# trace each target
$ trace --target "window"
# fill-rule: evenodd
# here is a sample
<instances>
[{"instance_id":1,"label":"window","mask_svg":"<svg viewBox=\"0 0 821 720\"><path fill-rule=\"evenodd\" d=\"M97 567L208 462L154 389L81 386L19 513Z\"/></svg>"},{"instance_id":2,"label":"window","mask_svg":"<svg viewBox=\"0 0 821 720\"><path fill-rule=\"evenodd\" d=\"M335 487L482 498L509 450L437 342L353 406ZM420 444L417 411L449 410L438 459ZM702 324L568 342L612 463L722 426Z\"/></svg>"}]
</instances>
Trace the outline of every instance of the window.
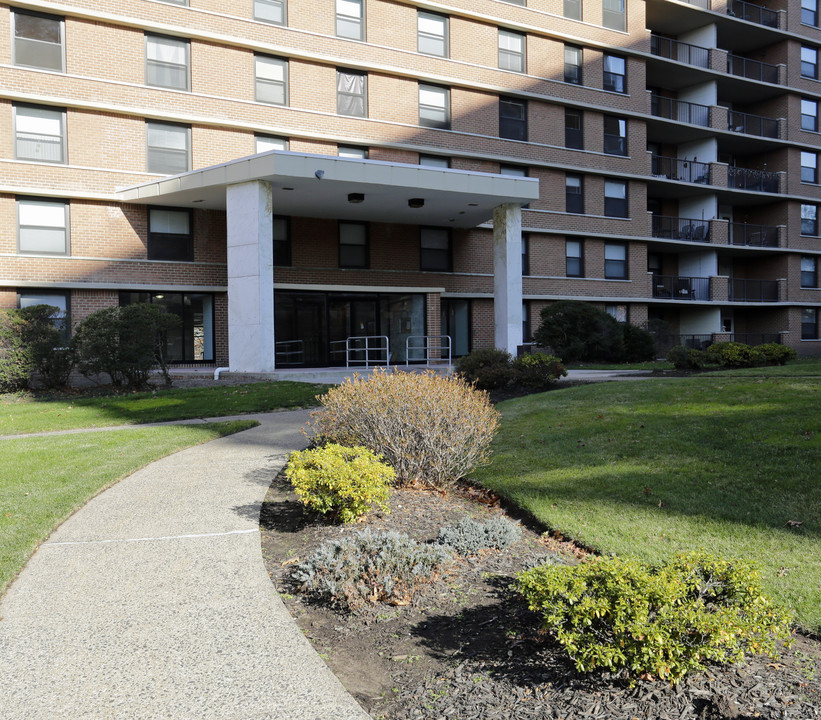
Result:
<instances>
[{"instance_id":1,"label":"window","mask_svg":"<svg viewBox=\"0 0 821 720\"><path fill-rule=\"evenodd\" d=\"M571 149L583 149L583 127L582 123L583 115L582 111L565 109L565 147Z\"/></svg>"},{"instance_id":2,"label":"window","mask_svg":"<svg viewBox=\"0 0 821 720\"><path fill-rule=\"evenodd\" d=\"M450 129L450 102L448 89L437 86L419 83L419 124L423 126Z\"/></svg>"},{"instance_id":3,"label":"window","mask_svg":"<svg viewBox=\"0 0 821 720\"><path fill-rule=\"evenodd\" d=\"M181 6L188 6L189 4L188 0L159 0L161 1L170 4L175 4Z\"/></svg>"},{"instance_id":4,"label":"window","mask_svg":"<svg viewBox=\"0 0 821 720\"><path fill-rule=\"evenodd\" d=\"M530 275L529 254L529 235L523 233L521 238L522 274L524 276Z\"/></svg>"},{"instance_id":5,"label":"window","mask_svg":"<svg viewBox=\"0 0 821 720\"><path fill-rule=\"evenodd\" d=\"M65 201L30 199L17 199L18 251L24 253L68 255L70 251L69 244L69 204Z\"/></svg>"},{"instance_id":6,"label":"window","mask_svg":"<svg viewBox=\"0 0 821 720\"><path fill-rule=\"evenodd\" d=\"M626 323L627 321L628 310L627 305L621 304L605 304L605 312L615 319L617 322Z\"/></svg>"},{"instance_id":7,"label":"window","mask_svg":"<svg viewBox=\"0 0 821 720\"><path fill-rule=\"evenodd\" d=\"M801 311L801 340L815 340L819 338L818 329L818 312L817 308L803 308Z\"/></svg>"},{"instance_id":8,"label":"window","mask_svg":"<svg viewBox=\"0 0 821 720\"><path fill-rule=\"evenodd\" d=\"M261 55L255 55L255 101L278 105L288 105L288 61L284 59Z\"/></svg>"},{"instance_id":9,"label":"window","mask_svg":"<svg viewBox=\"0 0 821 720\"><path fill-rule=\"evenodd\" d=\"M530 316L530 310L531 302L526 300L522 302L522 343L528 343L532 342L532 334Z\"/></svg>"},{"instance_id":10,"label":"window","mask_svg":"<svg viewBox=\"0 0 821 720\"><path fill-rule=\"evenodd\" d=\"M584 277L583 256L583 249L581 241L566 241L566 275L569 277Z\"/></svg>"},{"instance_id":11,"label":"window","mask_svg":"<svg viewBox=\"0 0 821 720\"><path fill-rule=\"evenodd\" d=\"M526 6L526 0L502 0L505 2L522 6Z\"/></svg>"},{"instance_id":12,"label":"window","mask_svg":"<svg viewBox=\"0 0 821 720\"><path fill-rule=\"evenodd\" d=\"M527 106L526 102L507 98L500 98L499 105L499 137L523 141L527 140Z\"/></svg>"},{"instance_id":13,"label":"window","mask_svg":"<svg viewBox=\"0 0 821 720\"><path fill-rule=\"evenodd\" d=\"M812 204L801 204L801 235L818 236L817 206Z\"/></svg>"},{"instance_id":14,"label":"window","mask_svg":"<svg viewBox=\"0 0 821 720\"><path fill-rule=\"evenodd\" d=\"M524 73L526 70L525 36L519 33L501 29L498 30L498 65L501 69Z\"/></svg>"},{"instance_id":15,"label":"window","mask_svg":"<svg viewBox=\"0 0 821 720\"><path fill-rule=\"evenodd\" d=\"M15 65L38 68L62 72L64 68L64 20L59 17L37 13L12 10L13 34L13 61Z\"/></svg>"},{"instance_id":16,"label":"window","mask_svg":"<svg viewBox=\"0 0 821 720\"><path fill-rule=\"evenodd\" d=\"M336 0L336 35L340 37L349 38L357 40L365 40L364 25L364 0Z\"/></svg>"},{"instance_id":17,"label":"window","mask_svg":"<svg viewBox=\"0 0 821 720\"><path fill-rule=\"evenodd\" d=\"M145 71L146 85L175 89L190 90L189 55L189 42L177 38L155 35L145 35L146 66Z\"/></svg>"},{"instance_id":18,"label":"window","mask_svg":"<svg viewBox=\"0 0 821 720\"><path fill-rule=\"evenodd\" d=\"M420 231L420 270L447 272L452 271L451 243L450 230L442 228L422 227Z\"/></svg>"},{"instance_id":19,"label":"window","mask_svg":"<svg viewBox=\"0 0 821 720\"><path fill-rule=\"evenodd\" d=\"M625 31L626 27L625 14L625 0L603 0L602 22L604 27L616 30Z\"/></svg>"},{"instance_id":20,"label":"window","mask_svg":"<svg viewBox=\"0 0 821 720\"><path fill-rule=\"evenodd\" d=\"M801 287L812 288L818 288L817 275L817 261L816 257L810 256L801 256L801 278L800 283Z\"/></svg>"},{"instance_id":21,"label":"window","mask_svg":"<svg viewBox=\"0 0 821 720\"><path fill-rule=\"evenodd\" d=\"M65 140L65 111L51 108L30 106L14 106L15 121L15 157L18 159L57 163L66 163Z\"/></svg>"},{"instance_id":22,"label":"window","mask_svg":"<svg viewBox=\"0 0 821 720\"><path fill-rule=\"evenodd\" d=\"M337 153L339 157L355 159L368 159L368 149L364 147L344 145L338 145Z\"/></svg>"},{"instance_id":23,"label":"window","mask_svg":"<svg viewBox=\"0 0 821 720\"><path fill-rule=\"evenodd\" d=\"M807 99L801 99L801 130L817 131L818 127L818 103L815 101Z\"/></svg>"},{"instance_id":24,"label":"window","mask_svg":"<svg viewBox=\"0 0 821 720\"><path fill-rule=\"evenodd\" d=\"M818 79L818 52L817 48L802 46L801 49L801 76L814 79Z\"/></svg>"},{"instance_id":25,"label":"window","mask_svg":"<svg viewBox=\"0 0 821 720\"><path fill-rule=\"evenodd\" d=\"M337 70L337 113L341 115L367 117L367 86L366 75L358 72Z\"/></svg>"},{"instance_id":26,"label":"window","mask_svg":"<svg viewBox=\"0 0 821 720\"><path fill-rule=\"evenodd\" d=\"M254 8L253 6L254 19L264 22L280 25L286 24L286 17L287 7L286 0L254 0Z\"/></svg>"},{"instance_id":27,"label":"window","mask_svg":"<svg viewBox=\"0 0 821 720\"><path fill-rule=\"evenodd\" d=\"M564 45L564 82L581 85L582 83L582 48L571 45Z\"/></svg>"},{"instance_id":28,"label":"window","mask_svg":"<svg viewBox=\"0 0 821 720\"><path fill-rule=\"evenodd\" d=\"M367 268L369 260L368 227L365 223L339 222L339 268Z\"/></svg>"},{"instance_id":29,"label":"window","mask_svg":"<svg viewBox=\"0 0 821 720\"><path fill-rule=\"evenodd\" d=\"M148 237L148 260L185 261L194 261L194 255L191 211L187 209L155 208L148 209L149 230Z\"/></svg>"},{"instance_id":30,"label":"window","mask_svg":"<svg viewBox=\"0 0 821 720\"><path fill-rule=\"evenodd\" d=\"M570 213L583 214L584 210L583 185L582 176L574 174L567 174L565 183L566 189L566 212Z\"/></svg>"},{"instance_id":31,"label":"window","mask_svg":"<svg viewBox=\"0 0 821 720\"><path fill-rule=\"evenodd\" d=\"M52 324L61 331L65 340L68 340L70 324L69 314L70 304L70 297L68 293L64 293L33 291L31 292L23 292L18 294L18 308L25 308L37 305L47 305L58 309L51 317Z\"/></svg>"},{"instance_id":32,"label":"window","mask_svg":"<svg viewBox=\"0 0 821 720\"><path fill-rule=\"evenodd\" d=\"M817 153L801 151L801 182L816 184L818 180L817 165L818 158Z\"/></svg>"},{"instance_id":33,"label":"window","mask_svg":"<svg viewBox=\"0 0 821 720\"><path fill-rule=\"evenodd\" d=\"M603 88L609 91L621 93L626 93L626 62L625 58L612 55L604 54L604 63Z\"/></svg>"},{"instance_id":34,"label":"window","mask_svg":"<svg viewBox=\"0 0 821 720\"><path fill-rule=\"evenodd\" d=\"M450 168L450 159L442 156L420 154L419 159L419 165L424 166L442 168Z\"/></svg>"},{"instance_id":35,"label":"window","mask_svg":"<svg viewBox=\"0 0 821 720\"><path fill-rule=\"evenodd\" d=\"M273 264L276 266L291 266L292 260L289 219L285 217L279 217L273 216Z\"/></svg>"},{"instance_id":36,"label":"window","mask_svg":"<svg viewBox=\"0 0 821 720\"><path fill-rule=\"evenodd\" d=\"M448 40L449 22L447 17L418 10L417 17L417 40L418 52L425 54L443 57L449 57L449 44Z\"/></svg>"},{"instance_id":37,"label":"window","mask_svg":"<svg viewBox=\"0 0 821 720\"><path fill-rule=\"evenodd\" d=\"M564 18L565 17L569 19L580 20L582 19L582 0L564 0L563 9Z\"/></svg>"},{"instance_id":38,"label":"window","mask_svg":"<svg viewBox=\"0 0 821 720\"><path fill-rule=\"evenodd\" d=\"M190 128L186 126L156 122L147 122L147 172L161 174L176 174L189 171L191 167L190 160Z\"/></svg>"},{"instance_id":39,"label":"window","mask_svg":"<svg viewBox=\"0 0 821 720\"><path fill-rule=\"evenodd\" d=\"M282 151L287 151L289 148L289 142L287 138L277 137L278 136L256 135L255 138L255 152L258 153L266 152L275 150Z\"/></svg>"},{"instance_id":40,"label":"window","mask_svg":"<svg viewBox=\"0 0 821 720\"><path fill-rule=\"evenodd\" d=\"M604 115L604 152L608 154L620 155L627 156L627 142L626 119L613 116Z\"/></svg>"},{"instance_id":41,"label":"window","mask_svg":"<svg viewBox=\"0 0 821 720\"><path fill-rule=\"evenodd\" d=\"M604 212L605 216L614 217L628 217L626 194L626 182L618 180L609 180L605 179L604 204Z\"/></svg>"},{"instance_id":42,"label":"window","mask_svg":"<svg viewBox=\"0 0 821 720\"><path fill-rule=\"evenodd\" d=\"M817 0L801 0L801 22L806 25L817 26L818 24L818 7Z\"/></svg>"},{"instance_id":43,"label":"window","mask_svg":"<svg viewBox=\"0 0 821 720\"><path fill-rule=\"evenodd\" d=\"M627 247L625 244L605 243L605 278L612 279L627 279L628 275L627 270Z\"/></svg>"}]
</instances>

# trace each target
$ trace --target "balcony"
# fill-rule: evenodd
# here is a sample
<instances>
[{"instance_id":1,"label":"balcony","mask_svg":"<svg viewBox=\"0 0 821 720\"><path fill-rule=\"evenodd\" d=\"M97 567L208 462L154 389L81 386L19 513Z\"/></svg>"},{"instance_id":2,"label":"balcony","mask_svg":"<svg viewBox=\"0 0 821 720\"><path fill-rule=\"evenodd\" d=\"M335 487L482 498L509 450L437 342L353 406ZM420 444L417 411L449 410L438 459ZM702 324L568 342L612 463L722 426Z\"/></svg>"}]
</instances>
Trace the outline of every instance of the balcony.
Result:
<instances>
[{"instance_id":1,"label":"balcony","mask_svg":"<svg viewBox=\"0 0 821 720\"><path fill-rule=\"evenodd\" d=\"M710 221L668 216L652 215L652 236L658 238L681 240L706 243L710 243Z\"/></svg>"},{"instance_id":2,"label":"balcony","mask_svg":"<svg viewBox=\"0 0 821 720\"><path fill-rule=\"evenodd\" d=\"M653 116L706 127L710 127L710 106L703 105L661 96L656 94L651 94L651 112Z\"/></svg>"},{"instance_id":3,"label":"balcony","mask_svg":"<svg viewBox=\"0 0 821 720\"><path fill-rule=\"evenodd\" d=\"M732 336L732 341L754 346L771 343L781 344L781 336L777 333L734 333Z\"/></svg>"},{"instance_id":4,"label":"balcony","mask_svg":"<svg viewBox=\"0 0 821 720\"><path fill-rule=\"evenodd\" d=\"M727 72L732 75L754 80L776 84L779 82L779 71L778 66L732 54L728 54L728 68Z\"/></svg>"},{"instance_id":5,"label":"balcony","mask_svg":"<svg viewBox=\"0 0 821 720\"><path fill-rule=\"evenodd\" d=\"M680 276L654 275L652 281L653 298L657 298L687 301L704 300L710 300L710 278Z\"/></svg>"},{"instance_id":6,"label":"balcony","mask_svg":"<svg viewBox=\"0 0 821 720\"><path fill-rule=\"evenodd\" d=\"M730 223L729 244L754 247L779 247L779 235L777 226L769 226L741 223Z\"/></svg>"},{"instance_id":7,"label":"balcony","mask_svg":"<svg viewBox=\"0 0 821 720\"><path fill-rule=\"evenodd\" d=\"M651 53L656 56L676 61L697 67L710 68L710 49L656 35L651 35Z\"/></svg>"},{"instance_id":8,"label":"balcony","mask_svg":"<svg viewBox=\"0 0 821 720\"><path fill-rule=\"evenodd\" d=\"M779 136L779 123L777 119L768 118L748 113L736 111L728 111L728 130L733 132L746 134L760 137L777 139Z\"/></svg>"},{"instance_id":9,"label":"balcony","mask_svg":"<svg viewBox=\"0 0 821 720\"><path fill-rule=\"evenodd\" d=\"M750 22L772 28L779 28L779 13L761 6L741 0L731 0L727 4L727 14L734 17Z\"/></svg>"},{"instance_id":10,"label":"balcony","mask_svg":"<svg viewBox=\"0 0 821 720\"><path fill-rule=\"evenodd\" d=\"M654 155L651 159L651 174L655 177L699 184L710 184L710 164L671 157Z\"/></svg>"},{"instance_id":11,"label":"balcony","mask_svg":"<svg viewBox=\"0 0 821 720\"><path fill-rule=\"evenodd\" d=\"M777 302L779 299L778 286L778 281L774 280L742 279L730 278L729 282L728 297L729 301L734 302Z\"/></svg>"},{"instance_id":12,"label":"balcony","mask_svg":"<svg viewBox=\"0 0 821 720\"><path fill-rule=\"evenodd\" d=\"M731 166L728 169L728 187L738 189L762 192L775 193L780 193L779 173Z\"/></svg>"}]
</instances>

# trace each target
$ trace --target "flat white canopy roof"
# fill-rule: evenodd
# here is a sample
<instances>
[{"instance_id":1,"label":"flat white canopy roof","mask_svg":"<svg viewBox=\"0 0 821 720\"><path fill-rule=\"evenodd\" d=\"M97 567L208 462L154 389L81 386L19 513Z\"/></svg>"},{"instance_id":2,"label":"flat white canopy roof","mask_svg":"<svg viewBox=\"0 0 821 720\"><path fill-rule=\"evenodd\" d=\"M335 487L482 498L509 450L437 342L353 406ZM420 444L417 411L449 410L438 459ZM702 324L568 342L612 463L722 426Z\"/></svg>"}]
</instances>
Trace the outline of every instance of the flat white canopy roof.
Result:
<instances>
[{"instance_id":1,"label":"flat white canopy roof","mask_svg":"<svg viewBox=\"0 0 821 720\"><path fill-rule=\"evenodd\" d=\"M122 202L153 205L226 210L226 186L257 180L270 182L273 187L273 213L285 215L412 224L425 224L468 228L490 220L494 207L504 203L525 204L539 198L539 183L536 179L370 160L353 159L282 151L269 151L229 162L119 190L117 194ZM357 204L348 200L351 193L364 194L364 199ZM423 207L411 208L408 201L417 198L424 200Z\"/></svg>"}]
</instances>

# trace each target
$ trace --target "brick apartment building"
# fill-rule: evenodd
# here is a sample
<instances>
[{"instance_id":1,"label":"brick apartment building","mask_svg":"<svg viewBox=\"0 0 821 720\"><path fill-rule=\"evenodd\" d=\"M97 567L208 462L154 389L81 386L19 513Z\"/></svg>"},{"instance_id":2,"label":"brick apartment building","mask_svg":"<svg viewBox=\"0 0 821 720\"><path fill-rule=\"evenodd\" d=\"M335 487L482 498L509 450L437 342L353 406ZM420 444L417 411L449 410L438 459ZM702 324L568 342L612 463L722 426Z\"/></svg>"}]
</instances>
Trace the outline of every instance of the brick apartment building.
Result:
<instances>
[{"instance_id":1,"label":"brick apartment building","mask_svg":"<svg viewBox=\"0 0 821 720\"><path fill-rule=\"evenodd\" d=\"M492 344L514 350L535 328L541 308L560 298L583 298L636 325L660 319L688 343L731 338L752 343L779 340L805 354L821 354L819 127L819 0L767 0L767 6L736 0L453 0L447 3L418 0L68 0L0 4L0 254L0 307L46 302L62 308L73 324L100 307L142 301L160 303L183 320L168 346L173 359L250 370L337 363L346 337L388 336L393 360L404 361L407 337L450 335L455 355Z\"/></svg>"}]
</instances>

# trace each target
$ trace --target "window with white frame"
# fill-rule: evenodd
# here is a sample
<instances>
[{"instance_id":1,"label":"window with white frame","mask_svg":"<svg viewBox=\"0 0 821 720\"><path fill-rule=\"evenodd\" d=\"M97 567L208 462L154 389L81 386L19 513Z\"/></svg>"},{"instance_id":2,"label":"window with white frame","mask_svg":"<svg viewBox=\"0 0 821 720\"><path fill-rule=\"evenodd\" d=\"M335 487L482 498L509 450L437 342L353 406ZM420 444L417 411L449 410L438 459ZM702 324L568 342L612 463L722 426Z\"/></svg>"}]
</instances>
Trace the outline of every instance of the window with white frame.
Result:
<instances>
[{"instance_id":1,"label":"window with white frame","mask_svg":"<svg viewBox=\"0 0 821 720\"><path fill-rule=\"evenodd\" d=\"M602 21L603 26L610 29L626 31L626 8L625 4L626 0L603 0Z\"/></svg>"},{"instance_id":2,"label":"window with white frame","mask_svg":"<svg viewBox=\"0 0 821 720\"><path fill-rule=\"evenodd\" d=\"M818 308L803 308L801 311L801 340L815 340L819 339L818 322Z\"/></svg>"},{"instance_id":3,"label":"window with white frame","mask_svg":"<svg viewBox=\"0 0 821 720\"><path fill-rule=\"evenodd\" d=\"M609 91L621 93L626 93L626 61L624 57L609 54L605 54L603 60L604 67L603 82L603 88Z\"/></svg>"},{"instance_id":4,"label":"window with white frame","mask_svg":"<svg viewBox=\"0 0 821 720\"><path fill-rule=\"evenodd\" d=\"M615 319L617 322L626 323L628 319L628 309L626 304L605 304L605 312Z\"/></svg>"},{"instance_id":5,"label":"window with white frame","mask_svg":"<svg viewBox=\"0 0 821 720\"><path fill-rule=\"evenodd\" d=\"M433 271L448 272L452 271L451 235L449 228L423 227L420 230L420 269L424 271Z\"/></svg>"},{"instance_id":6,"label":"window with white frame","mask_svg":"<svg viewBox=\"0 0 821 720\"><path fill-rule=\"evenodd\" d=\"M355 159L368 159L368 148L359 146L345 145L338 145L337 153L339 157Z\"/></svg>"},{"instance_id":7,"label":"window with white frame","mask_svg":"<svg viewBox=\"0 0 821 720\"><path fill-rule=\"evenodd\" d=\"M818 105L817 101L804 98L801 99L801 130L816 131L818 130Z\"/></svg>"},{"instance_id":8,"label":"window with white frame","mask_svg":"<svg viewBox=\"0 0 821 720\"><path fill-rule=\"evenodd\" d=\"M164 208L155 207L148 209L148 260L185 261L194 261L192 224L192 215L190 209Z\"/></svg>"},{"instance_id":9,"label":"window with white frame","mask_svg":"<svg viewBox=\"0 0 821 720\"><path fill-rule=\"evenodd\" d=\"M343 70L337 70L337 114L358 117L367 117L367 75L358 72Z\"/></svg>"},{"instance_id":10,"label":"window with white frame","mask_svg":"<svg viewBox=\"0 0 821 720\"><path fill-rule=\"evenodd\" d=\"M19 253L28 253L58 255L66 255L70 254L69 237L69 203L61 200L46 200L30 198L18 198L17 204L18 248Z\"/></svg>"},{"instance_id":11,"label":"window with white frame","mask_svg":"<svg viewBox=\"0 0 821 720\"><path fill-rule=\"evenodd\" d=\"M419 110L419 124L423 126L446 129L450 128L450 105L449 90L443 87L420 83L418 88Z\"/></svg>"},{"instance_id":12,"label":"window with white frame","mask_svg":"<svg viewBox=\"0 0 821 720\"><path fill-rule=\"evenodd\" d=\"M801 0L801 20L802 24L814 26L818 26L818 0Z\"/></svg>"},{"instance_id":13,"label":"window with white frame","mask_svg":"<svg viewBox=\"0 0 821 720\"><path fill-rule=\"evenodd\" d=\"M801 287L810 288L818 288L817 263L817 258L814 256L802 256L800 266L801 270L800 275L800 283Z\"/></svg>"},{"instance_id":14,"label":"window with white frame","mask_svg":"<svg viewBox=\"0 0 821 720\"><path fill-rule=\"evenodd\" d=\"M524 73L526 70L526 36L520 33L502 29L498 30L498 66L501 69Z\"/></svg>"},{"instance_id":15,"label":"window with white frame","mask_svg":"<svg viewBox=\"0 0 821 720\"><path fill-rule=\"evenodd\" d=\"M801 76L813 79L818 79L818 48L807 46L801 46Z\"/></svg>"},{"instance_id":16,"label":"window with white frame","mask_svg":"<svg viewBox=\"0 0 821 720\"><path fill-rule=\"evenodd\" d=\"M164 2L169 4L173 4L181 6L188 6L189 4L189 0L161 0L159 1Z\"/></svg>"},{"instance_id":17,"label":"window with white frame","mask_svg":"<svg viewBox=\"0 0 821 720\"><path fill-rule=\"evenodd\" d=\"M287 14L287 5L286 0L254 0L253 13L256 20L273 24L282 25L286 24Z\"/></svg>"},{"instance_id":18,"label":"window with white frame","mask_svg":"<svg viewBox=\"0 0 821 720\"><path fill-rule=\"evenodd\" d=\"M442 57L449 57L449 21L447 16L421 11L417 11L417 48L420 53Z\"/></svg>"},{"instance_id":19,"label":"window with white frame","mask_svg":"<svg viewBox=\"0 0 821 720\"><path fill-rule=\"evenodd\" d=\"M339 37L361 40L365 40L364 23L364 0L335 0L336 14L336 35Z\"/></svg>"},{"instance_id":20,"label":"window with white frame","mask_svg":"<svg viewBox=\"0 0 821 720\"><path fill-rule=\"evenodd\" d=\"M190 51L189 42L178 38L159 35L145 34L145 55L146 59L145 76L147 85L173 89L190 90L190 72L189 63Z\"/></svg>"},{"instance_id":21,"label":"window with white frame","mask_svg":"<svg viewBox=\"0 0 821 720\"><path fill-rule=\"evenodd\" d=\"M563 13L564 17L575 20L582 20L582 0L564 0L563 7Z\"/></svg>"},{"instance_id":22,"label":"window with white frame","mask_svg":"<svg viewBox=\"0 0 821 720\"><path fill-rule=\"evenodd\" d=\"M627 131L626 129L627 119L615 116L605 115L603 124L604 130L604 143L603 148L605 153L609 154L627 156Z\"/></svg>"},{"instance_id":23,"label":"window with white frame","mask_svg":"<svg viewBox=\"0 0 821 720\"><path fill-rule=\"evenodd\" d=\"M255 99L259 102L277 105L288 105L288 60L264 55L255 55Z\"/></svg>"},{"instance_id":24,"label":"window with white frame","mask_svg":"<svg viewBox=\"0 0 821 720\"><path fill-rule=\"evenodd\" d=\"M279 151L287 151L289 148L289 140L286 138L275 136L263 135L255 135L255 153L259 153L278 150Z\"/></svg>"},{"instance_id":25,"label":"window with white frame","mask_svg":"<svg viewBox=\"0 0 821 720\"><path fill-rule=\"evenodd\" d=\"M16 159L56 163L66 163L65 132L65 111L48 107L20 105L14 106L15 154Z\"/></svg>"},{"instance_id":26,"label":"window with white frame","mask_svg":"<svg viewBox=\"0 0 821 720\"><path fill-rule=\"evenodd\" d=\"M628 210L626 194L627 186L626 181L619 180L605 179L604 204L604 212L605 216L614 217L628 217Z\"/></svg>"},{"instance_id":27,"label":"window with white frame","mask_svg":"<svg viewBox=\"0 0 821 720\"><path fill-rule=\"evenodd\" d=\"M818 162L818 153L802 151L801 154L801 182L816 184L818 181L818 170L817 166Z\"/></svg>"},{"instance_id":28,"label":"window with white frame","mask_svg":"<svg viewBox=\"0 0 821 720\"><path fill-rule=\"evenodd\" d=\"M369 263L368 226L364 223L352 222L339 222L339 268L367 268Z\"/></svg>"},{"instance_id":29,"label":"window with white frame","mask_svg":"<svg viewBox=\"0 0 821 720\"><path fill-rule=\"evenodd\" d=\"M818 207L814 204L801 204L801 235L814 236L818 236L818 217L817 219Z\"/></svg>"},{"instance_id":30,"label":"window with white frame","mask_svg":"<svg viewBox=\"0 0 821 720\"><path fill-rule=\"evenodd\" d=\"M564 45L564 82L580 85L582 84L582 48L574 45Z\"/></svg>"},{"instance_id":31,"label":"window with white frame","mask_svg":"<svg viewBox=\"0 0 821 720\"><path fill-rule=\"evenodd\" d=\"M627 260L627 245L620 243L605 243L605 269L604 274L606 279L627 279L628 275Z\"/></svg>"},{"instance_id":32,"label":"window with white frame","mask_svg":"<svg viewBox=\"0 0 821 720\"><path fill-rule=\"evenodd\" d=\"M176 174L189 171L191 167L190 152L190 130L188 126L167 123L148 121L146 125L147 131L147 172L161 174Z\"/></svg>"},{"instance_id":33,"label":"window with white frame","mask_svg":"<svg viewBox=\"0 0 821 720\"><path fill-rule=\"evenodd\" d=\"M581 241L569 240L566 243L566 275L569 277L584 277L583 251L583 245Z\"/></svg>"},{"instance_id":34,"label":"window with white frame","mask_svg":"<svg viewBox=\"0 0 821 720\"><path fill-rule=\"evenodd\" d=\"M420 154L419 159L419 165L424 166L440 168L450 168L450 159L447 157L436 155L432 155Z\"/></svg>"},{"instance_id":35,"label":"window with white frame","mask_svg":"<svg viewBox=\"0 0 821 720\"><path fill-rule=\"evenodd\" d=\"M13 29L13 62L16 65L63 72L65 64L64 29L64 19L60 17L15 9L11 13Z\"/></svg>"}]
</instances>

